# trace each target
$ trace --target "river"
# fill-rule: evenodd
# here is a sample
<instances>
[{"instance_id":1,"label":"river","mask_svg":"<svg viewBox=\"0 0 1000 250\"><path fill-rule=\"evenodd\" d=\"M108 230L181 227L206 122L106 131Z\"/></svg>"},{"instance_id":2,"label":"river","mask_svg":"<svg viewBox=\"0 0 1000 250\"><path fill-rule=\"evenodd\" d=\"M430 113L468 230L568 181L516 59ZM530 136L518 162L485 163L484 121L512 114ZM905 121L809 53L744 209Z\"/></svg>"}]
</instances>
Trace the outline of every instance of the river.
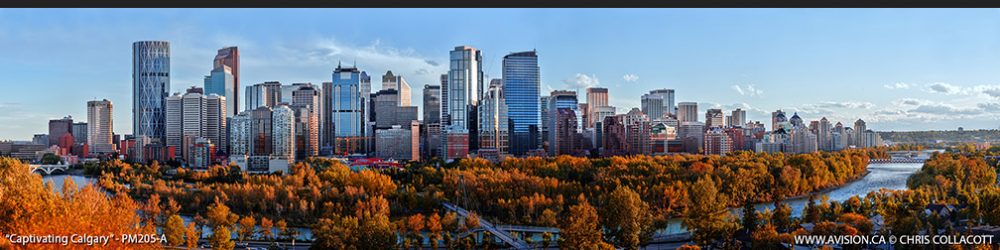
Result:
<instances>
[{"instance_id":1,"label":"river","mask_svg":"<svg viewBox=\"0 0 1000 250\"><path fill-rule=\"evenodd\" d=\"M862 198L870 192L882 189L897 190L903 190L907 189L906 183L909 176L913 174L922 167L923 163L875 163L869 165L867 169L869 173L860 179L849 183L841 187L817 194L816 201L818 203L823 195L827 195L830 201L844 201L856 195ZM783 201L792 207L792 216L797 217L801 216L802 212L808 201L808 196ZM676 218L669 220L668 225L665 229L658 231L658 234L672 234L683 233L687 231L681 224L681 219ZM758 211L769 209L773 211L774 207L772 202L755 204L755 206ZM732 208L730 211L738 216L742 213L742 208Z\"/></svg>"}]
</instances>

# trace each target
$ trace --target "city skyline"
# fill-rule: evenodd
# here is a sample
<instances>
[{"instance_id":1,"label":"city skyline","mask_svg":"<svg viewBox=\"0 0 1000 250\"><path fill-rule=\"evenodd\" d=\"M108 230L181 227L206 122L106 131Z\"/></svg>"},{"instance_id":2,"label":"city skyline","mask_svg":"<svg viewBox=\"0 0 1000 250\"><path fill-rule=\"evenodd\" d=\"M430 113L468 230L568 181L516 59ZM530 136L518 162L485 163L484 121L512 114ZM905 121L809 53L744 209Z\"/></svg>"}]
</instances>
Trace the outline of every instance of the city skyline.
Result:
<instances>
[{"instance_id":1,"label":"city skyline","mask_svg":"<svg viewBox=\"0 0 1000 250\"><path fill-rule=\"evenodd\" d=\"M554 90L576 90L578 100L584 100L585 86L609 87L609 102L620 115L639 105L639 96L655 89L676 89L676 102L698 102L699 118L708 108L721 108L725 113L740 107L747 112L747 120L767 122L771 111L779 109L810 121L825 118L847 124L859 118L876 130L939 130L997 128L1000 85L993 84L1000 75L989 70L1000 66L1000 61L989 57L1000 52L999 36L996 11L908 10L616 10L607 13L622 19L598 24L587 16L596 12L585 10L472 10L465 14L458 10L417 10L406 13L396 10L374 10L394 17L343 31L317 25L297 27L283 33L301 32L304 43L270 36L280 28L274 25L227 30L207 20L215 14L252 16L254 10L239 10L229 14L218 10L173 11L167 10L47 10L41 15L32 15L40 10L0 10L0 52L0 74L7 76L4 86L13 86L1 96L0 108L9 111L0 117L0 140L25 140L45 131L47 121L69 115L78 119L86 116L86 101L106 99L116 103L113 119L116 134L132 134L131 42L157 40L170 42L170 94L195 86L201 86L219 49L229 46L240 47L242 66L239 89L270 80L286 83L309 82L318 85L327 80L339 62L376 75L390 70L406 78L414 90L438 84L440 74L447 74L448 50L464 44L482 50L485 81L501 77L501 57L517 51L537 50L543 96ZM496 16L512 14L532 19L507 25L491 25L482 30L461 30L477 23L448 23L442 18L403 24L397 21L430 13ZM276 10L276 16L296 15L295 21L327 20L309 15L350 13L344 10ZM944 13L964 13L960 18L935 24L938 20L921 16ZM595 35L593 40L583 40L584 33L607 35L625 32L618 40ZM507 31L519 31L527 35L490 41ZM414 26L449 27L439 31L406 31ZM664 28L642 22L680 22L698 27L690 28L668 23ZM103 16L83 27L75 20ZM801 23L785 24L781 21L810 16ZM926 37L925 29L938 32L944 38ZM627 31L655 28L665 34ZM802 30L814 26L824 27L823 33ZM413 91L413 100L422 100L422 91ZM177 22L162 21L163 16L181 19ZM958 25L968 26L963 30L948 30ZM249 22L254 18L234 17ZM160 24L161 30L147 30ZM571 29L558 31L563 24Z\"/></svg>"}]
</instances>

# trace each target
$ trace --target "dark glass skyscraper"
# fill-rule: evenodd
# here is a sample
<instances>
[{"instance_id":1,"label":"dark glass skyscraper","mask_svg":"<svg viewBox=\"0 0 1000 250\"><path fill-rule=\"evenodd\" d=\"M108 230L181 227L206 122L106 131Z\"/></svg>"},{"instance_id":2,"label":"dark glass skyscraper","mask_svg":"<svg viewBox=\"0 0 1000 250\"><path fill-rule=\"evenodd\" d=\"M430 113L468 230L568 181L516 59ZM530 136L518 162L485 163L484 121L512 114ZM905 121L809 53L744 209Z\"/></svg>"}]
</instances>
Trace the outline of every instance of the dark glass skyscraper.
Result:
<instances>
[{"instance_id":1,"label":"dark glass skyscraper","mask_svg":"<svg viewBox=\"0 0 1000 250\"><path fill-rule=\"evenodd\" d=\"M519 156L523 155L530 150L538 149L540 145L540 131L541 127L540 108L540 72L536 51L527 51L508 54L504 56L502 68L503 88L508 113L510 130L510 153Z\"/></svg>"}]
</instances>

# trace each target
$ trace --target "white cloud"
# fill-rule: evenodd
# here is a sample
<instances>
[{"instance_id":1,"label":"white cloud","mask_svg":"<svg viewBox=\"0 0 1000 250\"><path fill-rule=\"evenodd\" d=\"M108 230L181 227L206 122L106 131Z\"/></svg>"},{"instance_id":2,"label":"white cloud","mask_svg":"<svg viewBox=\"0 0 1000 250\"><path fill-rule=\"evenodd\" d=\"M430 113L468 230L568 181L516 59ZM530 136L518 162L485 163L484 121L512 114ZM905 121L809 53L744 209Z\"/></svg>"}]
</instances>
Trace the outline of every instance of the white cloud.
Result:
<instances>
[{"instance_id":1,"label":"white cloud","mask_svg":"<svg viewBox=\"0 0 1000 250\"><path fill-rule=\"evenodd\" d=\"M938 82L939 83L934 83L930 84L927 86L930 92L948 94L957 94L961 92L962 88L958 86L946 83Z\"/></svg>"},{"instance_id":2,"label":"white cloud","mask_svg":"<svg viewBox=\"0 0 1000 250\"><path fill-rule=\"evenodd\" d=\"M838 102L829 101L818 104L815 104L816 107L827 108L838 108L859 109L869 109L875 106L875 105L869 102L854 101Z\"/></svg>"},{"instance_id":3,"label":"white cloud","mask_svg":"<svg viewBox=\"0 0 1000 250\"><path fill-rule=\"evenodd\" d=\"M740 95L746 96L753 97L759 96L763 94L762 90L758 89L752 84L748 84L744 86L737 85L733 85L730 87L734 90Z\"/></svg>"},{"instance_id":4,"label":"white cloud","mask_svg":"<svg viewBox=\"0 0 1000 250\"><path fill-rule=\"evenodd\" d=\"M884 85L882 86L888 89L908 89L912 86L910 84L901 82L897 82L899 83L889 84Z\"/></svg>"},{"instance_id":5,"label":"white cloud","mask_svg":"<svg viewBox=\"0 0 1000 250\"><path fill-rule=\"evenodd\" d=\"M588 75L581 73L577 73L576 75L563 81L567 86L568 88L573 89L583 89L600 85L599 80L595 75Z\"/></svg>"},{"instance_id":6,"label":"white cloud","mask_svg":"<svg viewBox=\"0 0 1000 250\"><path fill-rule=\"evenodd\" d=\"M623 80L626 82L634 82L638 80L640 78L635 74L626 74L623 76Z\"/></svg>"}]
</instances>

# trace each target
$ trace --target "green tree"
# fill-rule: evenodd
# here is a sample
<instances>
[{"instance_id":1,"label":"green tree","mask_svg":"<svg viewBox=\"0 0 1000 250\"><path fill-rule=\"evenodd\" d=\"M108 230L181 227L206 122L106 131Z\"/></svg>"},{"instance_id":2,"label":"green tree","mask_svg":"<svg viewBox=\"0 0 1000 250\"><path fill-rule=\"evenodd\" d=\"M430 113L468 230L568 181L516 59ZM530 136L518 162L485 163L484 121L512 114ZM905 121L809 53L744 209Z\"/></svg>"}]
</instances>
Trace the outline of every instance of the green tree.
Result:
<instances>
[{"instance_id":1,"label":"green tree","mask_svg":"<svg viewBox=\"0 0 1000 250\"><path fill-rule=\"evenodd\" d=\"M759 223L759 218L753 203L749 200L744 203L742 210L742 225L743 229L748 233L755 231L758 227Z\"/></svg>"},{"instance_id":2,"label":"green tree","mask_svg":"<svg viewBox=\"0 0 1000 250\"><path fill-rule=\"evenodd\" d=\"M388 217L384 214L378 214L365 218L363 218L358 231L358 236L359 240L358 245L358 249L389 249L395 246L397 239L394 231Z\"/></svg>"},{"instance_id":3,"label":"green tree","mask_svg":"<svg viewBox=\"0 0 1000 250\"><path fill-rule=\"evenodd\" d=\"M654 231L652 225L652 215L649 210L649 205L645 203L638 194L626 186L621 186L612 192L603 210L603 225L608 232L607 236L615 245L620 246L626 249L639 249L644 244L650 240Z\"/></svg>"}]
</instances>

